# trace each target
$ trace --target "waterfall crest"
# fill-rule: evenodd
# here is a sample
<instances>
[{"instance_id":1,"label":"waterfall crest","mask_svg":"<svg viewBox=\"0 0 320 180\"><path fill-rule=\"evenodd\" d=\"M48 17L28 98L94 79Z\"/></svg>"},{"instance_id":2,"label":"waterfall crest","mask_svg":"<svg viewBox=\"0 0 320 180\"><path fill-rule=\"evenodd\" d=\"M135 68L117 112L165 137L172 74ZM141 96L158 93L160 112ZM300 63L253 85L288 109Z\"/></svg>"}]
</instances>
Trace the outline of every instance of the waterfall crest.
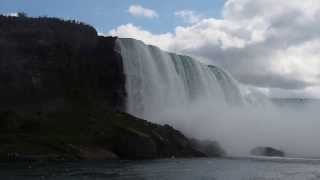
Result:
<instances>
[{"instance_id":1,"label":"waterfall crest","mask_svg":"<svg viewBox=\"0 0 320 180\"><path fill-rule=\"evenodd\" d=\"M208 66L197 61L190 57L166 52L154 46L145 45L143 42L132 39L117 39L117 50L121 53L126 77L127 103L127 112L139 117L147 119L154 119L154 116L169 109L174 109L179 107L179 110L188 112L193 104L198 104L202 102L208 102L205 104L217 104L221 105L232 104L239 104L243 103L243 98L236 82L230 75L220 68L212 65Z\"/></svg>"}]
</instances>

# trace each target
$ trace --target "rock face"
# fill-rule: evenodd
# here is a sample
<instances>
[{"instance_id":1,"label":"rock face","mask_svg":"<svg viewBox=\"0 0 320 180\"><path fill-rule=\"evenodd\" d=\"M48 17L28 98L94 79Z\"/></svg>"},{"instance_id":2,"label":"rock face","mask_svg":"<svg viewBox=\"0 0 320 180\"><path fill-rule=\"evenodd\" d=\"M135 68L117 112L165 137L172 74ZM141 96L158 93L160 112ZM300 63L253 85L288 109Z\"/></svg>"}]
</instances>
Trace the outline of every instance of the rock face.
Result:
<instances>
[{"instance_id":1,"label":"rock face","mask_svg":"<svg viewBox=\"0 0 320 180\"><path fill-rule=\"evenodd\" d=\"M211 157L221 157L226 155L226 153L221 147L218 142L207 140L203 141L195 140L197 139L192 139L192 146L197 150L205 154L206 156Z\"/></svg>"},{"instance_id":2,"label":"rock face","mask_svg":"<svg viewBox=\"0 0 320 180\"><path fill-rule=\"evenodd\" d=\"M253 149L252 149L250 153L253 155L260 156L271 156L284 157L285 155L286 154L282 151L271 147L257 147Z\"/></svg>"},{"instance_id":3,"label":"rock face","mask_svg":"<svg viewBox=\"0 0 320 180\"><path fill-rule=\"evenodd\" d=\"M109 38L97 36L95 29L87 25L73 22L67 22L54 18L42 18L8 17L0 16L0 109L5 110L15 108L19 108L23 110L33 110L53 111L70 107L75 102L74 99L78 99L82 101L87 101L94 98L94 99L109 103L110 106L122 109L125 101L125 78L123 74L121 56L114 49L115 38Z\"/></svg>"},{"instance_id":4,"label":"rock face","mask_svg":"<svg viewBox=\"0 0 320 180\"><path fill-rule=\"evenodd\" d=\"M116 38L98 36L96 30L90 26L72 21L64 21L54 18L42 18L10 17L0 16L0 138L0 159L105 159L124 158L129 159L177 157L196 157L205 155L192 147L191 141L178 131L167 125L163 126L150 123L121 112L124 108L126 97L124 76L121 56L114 49Z\"/></svg>"}]
</instances>

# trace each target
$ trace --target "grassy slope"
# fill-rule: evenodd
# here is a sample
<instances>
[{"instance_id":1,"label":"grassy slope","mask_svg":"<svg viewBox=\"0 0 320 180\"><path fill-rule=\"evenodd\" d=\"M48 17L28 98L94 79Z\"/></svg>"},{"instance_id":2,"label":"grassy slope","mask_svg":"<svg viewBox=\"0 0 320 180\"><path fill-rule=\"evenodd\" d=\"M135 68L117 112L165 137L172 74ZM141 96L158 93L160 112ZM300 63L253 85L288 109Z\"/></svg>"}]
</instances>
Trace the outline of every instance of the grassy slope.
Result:
<instances>
[{"instance_id":1,"label":"grassy slope","mask_svg":"<svg viewBox=\"0 0 320 180\"><path fill-rule=\"evenodd\" d=\"M180 157L205 156L194 150L191 146L189 140L180 133L169 126L162 126L150 123L146 121L138 119L126 114L105 109L91 111L87 109L79 109L74 112L44 113L19 114L14 112L2 112L0 120L1 125L0 142L0 155L1 159L7 159L9 154L9 159L22 158L35 156L31 158L40 157L59 159L92 159L86 156L81 152L87 148L104 150L113 153L122 158L133 159L171 157L171 156ZM99 159L115 158L106 153L97 158ZM94 154L95 152L86 151L90 154Z\"/></svg>"}]
</instances>

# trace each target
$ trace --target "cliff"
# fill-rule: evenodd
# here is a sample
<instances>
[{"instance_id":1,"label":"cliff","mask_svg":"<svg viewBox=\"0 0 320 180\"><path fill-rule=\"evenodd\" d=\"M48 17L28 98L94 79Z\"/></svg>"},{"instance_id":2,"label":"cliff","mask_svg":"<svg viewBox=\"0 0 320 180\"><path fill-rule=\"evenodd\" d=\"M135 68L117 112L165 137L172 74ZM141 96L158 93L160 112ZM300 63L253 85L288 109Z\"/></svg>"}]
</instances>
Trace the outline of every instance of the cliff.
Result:
<instances>
[{"instance_id":1,"label":"cliff","mask_svg":"<svg viewBox=\"0 0 320 180\"><path fill-rule=\"evenodd\" d=\"M16 160L53 159L110 159L119 158L132 159L178 157L192 157L205 156L205 154L194 149L190 140L178 131L167 125L163 126L154 124L123 113L126 98L125 81L121 57L114 49L116 38L98 36L96 30L88 25L72 21L65 21L55 18L44 18L10 17L0 16L0 138L0 159Z\"/></svg>"},{"instance_id":2,"label":"cliff","mask_svg":"<svg viewBox=\"0 0 320 180\"><path fill-rule=\"evenodd\" d=\"M115 38L107 38L97 36L97 32L91 26L73 22L68 22L53 18L40 18L8 17L0 16L0 23L0 99L0 109L6 110L7 109L16 108L29 111L42 109L42 111L55 111L60 109L64 110L78 104L77 100L87 103L92 103L98 101L104 102L113 107L122 108L125 95L124 83L125 79L122 69L121 58L113 49Z\"/></svg>"}]
</instances>

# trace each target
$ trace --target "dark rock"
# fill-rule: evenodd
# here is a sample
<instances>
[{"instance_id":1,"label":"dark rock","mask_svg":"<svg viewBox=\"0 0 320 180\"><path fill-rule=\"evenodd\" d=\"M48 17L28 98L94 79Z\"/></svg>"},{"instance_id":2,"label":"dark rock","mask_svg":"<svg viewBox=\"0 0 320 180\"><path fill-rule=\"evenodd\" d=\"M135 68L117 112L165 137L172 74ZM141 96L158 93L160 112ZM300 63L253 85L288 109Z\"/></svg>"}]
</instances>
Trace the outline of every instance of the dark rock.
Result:
<instances>
[{"instance_id":1,"label":"dark rock","mask_svg":"<svg viewBox=\"0 0 320 180\"><path fill-rule=\"evenodd\" d=\"M116 139L115 146L111 149L117 154L121 157L125 157L130 159L151 158L158 157L158 158L181 157L205 157L206 155L200 152L193 148L189 139L185 137L182 133L174 129L168 125L163 126L151 123L144 120L139 119L121 112L117 120L121 119L122 122L117 121L116 126L117 132L113 138Z\"/></svg>"},{"instance_id":2,"label":"dark rock","mask_svg":"<svg viewBox=\"0 0 320 180\"><path fill-rule=\"evenodd\" d=\"M132 130L128 129L123 132L125 133L120 136L119 135L118 143L116 143L116 147L115 151L120 157L132 159L151 158L157 157L157 148L155 143L151 137L147 134L142 133L132 129Z\"/></svg>"},{"instance_id":3,"label":"dark rock","mask_svg":"<svg viewBox=\"0 0 320 180\"><path fill-rule=\"evenodd\" d=\"M97 147L90 145L92 146L79 146L68 144L69 148L72 148L74 152L80 159L89 160L112 160L120 158L113 152L105 148Z\"/></svg>"},{"instance_id":4,"label":"dark rock","mask_svg":"<svg viewBox=\"0 0 320 180\"><path fill-rule=\"evenodd\" d=\"M203 153L195 149L192 145L189 139L186 137L180 132L168 125L164 125L163 127L161 126L156 127L153 131L153 137L155 138L159 152L158 152L160 157L194 157L192 156L199 157L203 157L207 156Z\"/></svg>"},{"instance_id":5,"label":"dark rock","mask_svg":"<svg viewBox=\"0 0 320 180\"><path fill-rule=\"evenodd\" d=\"M79 101L91 103L92 99L106 102L111 106L122 110L125 100L125 78L123 73L121 57L114 49L116 38L97 36L95 29L90 26L79 23L69 22L64 21L54 18L25 18L0 16L0 110L16 109L20 109L28 111L32 110L53 111L70 108L76 104L75 99Z\"/></svg>"},{"instance_id":6,"label":"dark rock","mask_svg":"<svg viewBox=\"0 0 320 180\"><path fill-rule=\"evenodd\" d=\"M10 110L6 111L0 112L0 129L2 132L6 132L15 131L19 128L20 124L19 125L21 117L20 117L13 111Z\"/></svg>"},{"instance_id":7,"label":"dark rock","mask_svg":"<svg viewBox=\"0 0 320 180\"><path fill-rule=\"evenodd\" d=\"M191 140L192 144L192 148L193 147L199 151L205 154L206 156L211 157L221 157L226 156L226 153L224 149L220 146L218 142L214 141L207 140L203 141L198 140L194 139Z\"/></svg>"},{"instance_id":8,"label":"dark rock","mask_svg":"<svg viewBox=\"0 0 320 180\"><path fill-rule=\"evenodd\" d=\"M253 155L260 156L273 156L284 157L285 155L286 154L282 151L271 147L257 147L253 149L249 152Z\"/></svg>"}]
</instances>

